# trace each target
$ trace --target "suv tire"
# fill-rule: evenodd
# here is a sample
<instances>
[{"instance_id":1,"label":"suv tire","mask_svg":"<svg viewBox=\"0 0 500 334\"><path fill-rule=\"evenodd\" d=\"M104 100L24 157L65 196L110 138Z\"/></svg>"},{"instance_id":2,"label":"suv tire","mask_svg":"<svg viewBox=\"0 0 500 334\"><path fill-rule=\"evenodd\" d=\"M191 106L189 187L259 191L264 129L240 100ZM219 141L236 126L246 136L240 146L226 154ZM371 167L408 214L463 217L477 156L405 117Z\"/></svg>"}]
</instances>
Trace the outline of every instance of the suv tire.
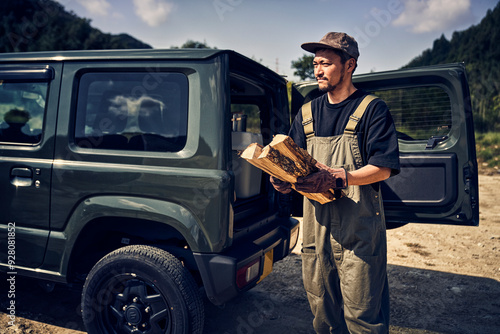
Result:
<instances>
[{"instance_id":1,"label":"suv tire","mask_svg":"<svg viewBox=\"0 0 500 334\"><path fill-rule=\"evenodd\" d=\"M154 334L166 333L173 334L202 333L204 320L204 310L202 298L197 286L192 276L189 272L175 256L159 248L142 245L132 245L115 250L104 257L95 265L89 274L84 285L82 295L82 304L83 320L89 334L149 333Z\"/></svg>"}]
</instances>

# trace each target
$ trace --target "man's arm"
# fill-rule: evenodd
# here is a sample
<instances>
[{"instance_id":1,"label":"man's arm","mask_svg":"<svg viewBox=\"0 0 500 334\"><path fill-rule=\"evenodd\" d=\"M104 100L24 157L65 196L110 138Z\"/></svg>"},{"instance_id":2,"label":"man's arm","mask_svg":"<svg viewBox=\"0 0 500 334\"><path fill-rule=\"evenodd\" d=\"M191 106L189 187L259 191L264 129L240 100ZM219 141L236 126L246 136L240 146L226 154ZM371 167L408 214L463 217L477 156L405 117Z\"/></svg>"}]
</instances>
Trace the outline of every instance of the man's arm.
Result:
<instances>
[{"instance_id":1,"label":"man's arm","mask_svg":"<svg viewBox=\"0 0 500 334\"><path fill-rule=\"evenodd\" d=\"M391 174L391 168L387 167L380 167L373 165L369 164L355 171L347 172L347 181L348 185L358 185L358 186L370 184L385 180L389 178Z\"/></svg>"}]
</instances>

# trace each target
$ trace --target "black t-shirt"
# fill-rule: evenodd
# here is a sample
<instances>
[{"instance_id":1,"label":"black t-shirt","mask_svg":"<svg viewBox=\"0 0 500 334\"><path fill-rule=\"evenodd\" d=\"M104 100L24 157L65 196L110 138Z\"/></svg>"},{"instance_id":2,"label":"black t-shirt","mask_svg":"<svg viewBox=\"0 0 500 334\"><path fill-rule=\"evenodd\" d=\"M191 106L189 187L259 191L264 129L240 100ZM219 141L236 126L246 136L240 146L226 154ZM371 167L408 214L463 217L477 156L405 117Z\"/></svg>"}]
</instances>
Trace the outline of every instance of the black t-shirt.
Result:
<instances>
[{"instance_id":1,"label":"black t-shirt","mask_svg":"<svg viewBox=\"0 0 500 334\"><path fill-rule=\"evenodd\" d=\"M397 135L392 117L385 102L379 99L371 102L368 106L358 125L357 130L358 142L361 152L364 164L369 164L381 167L391 167L393 176L400 172L399 155ZM361 90L358 90L345 100L337 104L331 104L328 100L327 93L313 100L311 105L315 135L319 137L326 137L342 135L349 119L367 93ZM306 149L306 139L302 122L302 113L300 110L294 121L290 130L289 135L300 147Z\"/></svg>"}]
</instances>

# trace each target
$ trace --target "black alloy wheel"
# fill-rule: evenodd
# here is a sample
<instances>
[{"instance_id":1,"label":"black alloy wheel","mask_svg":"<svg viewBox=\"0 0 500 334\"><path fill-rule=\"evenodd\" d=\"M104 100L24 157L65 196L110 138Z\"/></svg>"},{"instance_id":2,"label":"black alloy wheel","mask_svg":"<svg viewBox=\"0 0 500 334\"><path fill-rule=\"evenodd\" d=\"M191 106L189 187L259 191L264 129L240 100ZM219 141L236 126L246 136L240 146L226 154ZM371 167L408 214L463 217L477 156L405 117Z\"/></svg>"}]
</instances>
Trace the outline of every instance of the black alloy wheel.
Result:
<instances>
[{"instance_id":1,"label":"black alloy wheel","mask_svg":"<svg viewBox=\"0 0 500 334\"><path fill-rule=\"evenodd\" d=\"M183 266L181 262L170 253L155 247L140 245L134 245L121 248L107 255L96 264L89 274L85 283L82 295L83 320L89 334L166 334L202 333L204 313L202 300L197 286L188 270Z\"/></svg>"}]
</instances>

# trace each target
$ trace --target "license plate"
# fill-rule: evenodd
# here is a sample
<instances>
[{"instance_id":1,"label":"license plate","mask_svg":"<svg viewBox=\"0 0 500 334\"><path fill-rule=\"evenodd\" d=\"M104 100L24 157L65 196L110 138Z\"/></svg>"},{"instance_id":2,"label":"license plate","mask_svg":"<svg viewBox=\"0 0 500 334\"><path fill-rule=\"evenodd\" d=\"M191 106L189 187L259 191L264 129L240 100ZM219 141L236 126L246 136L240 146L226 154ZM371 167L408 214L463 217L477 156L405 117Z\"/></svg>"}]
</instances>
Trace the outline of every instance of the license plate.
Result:
<instances>
[{"instance_id":1,"label":"license plate","mask_svg":"<svg viewBox=\"0 0 500 334\"><path fill-rule=\"evenodd\" d=\"M263 272L257 284L259 283L267 276L272 272L273 266L273 249L266 253L264 259L264 263Z\"/></svg>"}]
</instances>

